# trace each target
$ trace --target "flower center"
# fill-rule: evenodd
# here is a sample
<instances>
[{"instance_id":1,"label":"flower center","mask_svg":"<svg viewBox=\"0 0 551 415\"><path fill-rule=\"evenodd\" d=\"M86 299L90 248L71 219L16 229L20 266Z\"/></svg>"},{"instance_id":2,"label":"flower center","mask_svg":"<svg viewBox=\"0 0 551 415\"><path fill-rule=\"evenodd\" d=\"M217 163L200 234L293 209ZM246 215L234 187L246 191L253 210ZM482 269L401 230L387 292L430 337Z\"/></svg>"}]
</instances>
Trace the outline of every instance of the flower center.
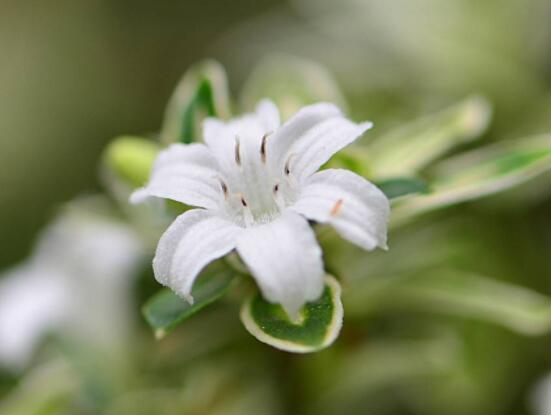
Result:
<instances>
[{"instance_id":1,"label":"flower center","mask_svg":"<svg viewBox=\"0 0 551 415\"><path fill-rule=\"evenodd\" d=\"M270 134L266 133L259 139L251 141L244 145L239 137L235 137L235 142L232 167L226 173L225 178L220 178L220 184L225 202L225 209L232 220L241 226L248 227L270 222L279 216L284 209L295 201L298 191L297 184L292 175L292 155L287 160L283 166L279 166L269 158L267 142Z\"/></svg>"}]
</instances>

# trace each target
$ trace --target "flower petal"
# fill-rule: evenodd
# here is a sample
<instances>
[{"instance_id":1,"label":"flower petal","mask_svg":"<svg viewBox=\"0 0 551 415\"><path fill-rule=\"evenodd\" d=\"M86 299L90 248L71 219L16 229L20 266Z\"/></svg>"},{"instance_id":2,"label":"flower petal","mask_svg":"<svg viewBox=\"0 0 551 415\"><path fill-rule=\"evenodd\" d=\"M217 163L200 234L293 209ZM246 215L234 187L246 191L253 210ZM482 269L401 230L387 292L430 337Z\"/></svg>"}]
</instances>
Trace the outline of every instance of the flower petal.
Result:
<instances>
[{"instance_id":1,"label":"flower petal","mask_svg":"<svg viewBox=\"0 0 551 415\"><path fill-rule=\"evenodd\" d=\"M357 124L345 118L336 106L326 103L321 103L306 107L301 110L280 128L278 132L270 140L269 150L275 155L273 167L281 171L287 163L294 177L300 180L312 174L334 154L354 141L372 126L371 121Z\"/></svg>"},{"instance_id":2,"label":"flower petal","mask_svg":"<svg viewBox=\"0 0 551 415\"><path fill-rule=\"evenodd\" d=\"M135 191L131 197L131 203L140 203L150 196L175 200L189 205L207 208L217 208L223 199L219 178L219 168L215 159L207 147L202 144L174 144L160 153L155 162L148 185Z\"/></svg>"},{"instance_id":3,"label":"flower petal","mask_svg":"<svg viewBox=\"0 0 551 415\"><path fill-rule=\"evenodd\" d=\"M63 319L68 312L69 299L70 295L59 276L47 269L41 268L34 268L27 263L19 267L9 271L0 278L0 366L17 371L22 369L29 361L33 352L43 336Z\"/></svg>"},{"instance_id":4,"label":"flower petal","mask_svg":"<svg viewBox=\"0 0 551 415\"><path fill-rule=\"evenodd\" d=\"M239 140L241 153L241 158L260 162L260 148L263 136L268 133L274 132L279 126L279 113L272 101L264 100L258 104L254 113L244 115L244 116L225 122L215 118L207 118L204 122L203 126L204 130L203 133L204 139L207 145L216 157L226 174L230 174L235 169L236 165L235 155L236 141Z\"/></svg>"},{"instance_id":5,"label":"flower petal","mask_svg":"<svg viewBox=\"0 0 551 415\"><path fill-rule=\"evenodd\" d=\"M368 250L374 249L378 246L386 249L387 229L387 224L390 212L389 202L385 195L375 186L360 176L347 170L335 169L327 169L310 176L306 181L297 202L290 208L312 220L331 224L342 237Z\"/></svg>"},{"instance_id":6,"label":"flower petal","mask_svg":"<svg viewBox=\"0 0 551 415\"><path fill-rule=\"evenodd\" d=\"M278 167L285 163L284 157L288 154L291 147L295 142L314 126L328 119L343 116L338 107L329 103L319 103L304 107L283 124L283 125L270 139L268 146L268 153L273 154L272 161L274 165Z\"/></svg>"},{"instance_id":7,"label":"flower petal","mask_svg":"<svg viewBox=\"0 0 551 415\"><path fill-rule=\"evenodd\" d=\"M336 117L325 121L312 128L298 140L294 143L289 152L290 162L289 167L292 175L299 180L301 180L313 174L337 152L350 144L358 138L366 131L372 127L372 123L368 122L357 124L344 118Z\"/></svg>"},{"instance_id":8,"label":"flower petal","mask_svg":"<svg viewBox=\"0 0 551 415\"><path fill-rule=\"evenodd\" d=\"M296 318L300 309L305 302L316 300L322 293L324 275L321 250L309 225L307 220L293 212L287 210L279 218L270 223L245 229L239 237L237 243L237 251L254 276L264 296L268 301L281 304L291 318Z\"/></svg>"},{"instance_id":9,"label":"flower petal","mask_svg":"<svg viewBox=\"0 0 551 415\"><path fill-rule=\"evenodd\" d=\"M229 253L235 246L235 242L241 228L210 211L201 209L195 209L186 212L178 217L163 235L159 242L153 264L155 276L158 282L169 287L191 303L193 300L190 295L193 283L198 274L208 263Z\"/></svg>"},{"instance_id":10,"label":"flower petal","mask_svg":"<svg viewBox=\"0 0 551 415\"><path fill-rule=\"evenodd\" d=\"M260 118L261 122L267 130L269 132L275 132L279 128L280 124L280 116L279 111L277 107L272 101L268 100L261 100L258 104L256 108L256 115Z\"/></svg>"}]
</instances>

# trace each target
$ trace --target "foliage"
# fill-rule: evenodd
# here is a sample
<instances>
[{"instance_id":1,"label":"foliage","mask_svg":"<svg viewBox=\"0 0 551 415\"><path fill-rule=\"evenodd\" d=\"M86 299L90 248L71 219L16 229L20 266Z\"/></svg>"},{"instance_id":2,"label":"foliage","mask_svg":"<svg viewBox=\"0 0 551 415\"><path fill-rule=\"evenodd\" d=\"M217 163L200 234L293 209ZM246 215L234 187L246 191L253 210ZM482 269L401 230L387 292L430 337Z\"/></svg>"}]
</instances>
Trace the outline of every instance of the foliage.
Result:
<instances>
[{"instance_id":1,"label":"foliage","mask_svg":"<svg viewBox=\"0 0 551 415\"><path fill-rule=\"evenodd\" d=\"M549 188L551 149L544 81L516 63L521 51L510 45L515 33L488 32L484 42L472 50L466 39L469 22L506 21L500 1L478 6L467 2L450 20L445 7L428 0L448 32L445 49L436 50L431 24L419 31L420 39L396 37L409 46L413 68L393 62L400 48L386 37L379 42L389 47L384 54L355 30L340 32L320 15L314 26L328 37L328 44L341 46L322 60L333 62L347 91L343 93L328 69L309 59L283 54L267 57L254 68L237 99L232 100L225 71L219 63L210 60L195 65L183 77L169 101L159 134L151 138L128 136L117 138L105 149L101 175L119 220L138 230L150 253L163 228L187 207L180 204L151 204L140 208L128 205L128 194L147 180L157 151L170 143L200 141L200 124L208 115L226 118L250 109L261 98L272 97L287 117L303 105L318 101L335 101L355 114L369 114L372 105L376 127L379 114L383 125L328 162L326 167L347 167L377 184L393 202L388 252L365 253L338 239L333 231L319 225L316 229L322 244L328 276L323 297L306 305L295 322L277 305L265 301L252 284L247 268L232 255L211 265L199 277L193 289L193 305L153 281L149 262L135 281L136 297L147 299L131 311L136 315L141 307L144 319L133 328L135 342L125 356L108 356L56 338L47 338L36 359L57 364L30 370L18 387L12 387L0 409L3 414L41 413L174 414L259 413L334 413L487 415L526 413L526 398L538 377L548 369L551 325L551 294L549 290ZM361 59L354 35L382 60L375 88L362 71L353 70ZM363 6L347 0L334 21L366 12ZM514 98L526 83L531 85L520 98L531 109L513 118ZM411 18L397 6L389 6L409 34ZM461 65L472 79L438 70ZM428 94L417 98L410 92L412 79L420 82L412 90ZM318 7L305 1L301 12ZM284 35L304 36L303 28ZM382 12L369 0L374 16ZM471 91L483 91L485 96L471 95ZM278 350L306 353L298 356ZM386 34L385 20L379 30ZM497 71L496 61L506 68Z\"/></svg>"}]
</instances>

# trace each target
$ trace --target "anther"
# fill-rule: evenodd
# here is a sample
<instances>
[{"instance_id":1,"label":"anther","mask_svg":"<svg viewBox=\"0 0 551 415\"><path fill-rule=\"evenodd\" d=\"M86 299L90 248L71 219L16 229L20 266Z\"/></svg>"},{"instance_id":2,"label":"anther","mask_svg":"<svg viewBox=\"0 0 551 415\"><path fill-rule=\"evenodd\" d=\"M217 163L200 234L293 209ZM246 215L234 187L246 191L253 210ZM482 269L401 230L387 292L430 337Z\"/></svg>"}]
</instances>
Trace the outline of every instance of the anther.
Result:
<instances>
[{"instance_id":1,"label":"anther","mask_svg":"<svg viewBox=\"0 0 551 415\"><path fill-rule=\"evenodd\" d=\"M273 197L276 204L279 210L282 211L285 207L285 202L283 196L279 190L280 190L280 186L279 182L276 182L273 187Z\"/></svg>"},{"instance_id":2,"label":"anther","mask_svg":"<svg viewBox=\"0 0 551 415\"><path fill-rule=\"evenodd\" d=\"M290 155L287 160L284 167L284 172L286 176L289 176L290 174L290 164L294 156L296 156L296 154L294 153Z\"/></svg>"},{"instance_id":3,"label":"anther","mask_svg":"<svg viewBox=\"0 0 551 415\"><path fill-rule=\"evenodd\" d=\"M261 158L261 160L264 164L266 161L266 144L268 136L272 133L270 132L265 134L264 134L262 138L260 150Z\"/></svg>"},{"instance_id":4,"label":"anther","mask_svg":"<svg viewBox=\"0 0 551 415\"><path fill-rule=\"evenodd\" d=\"M244 222L247 227L251 226L254 222L254 218L251 211L250 207L249 207L247 202L244 197L242 193L240 193L233 194L238 198L240 202L243 207L242 211L243 217Z\"/></svg>"},{"instance_id":5,"label":"anther","mask_svg":"<svg viewBox=\"0 0 551 415\"><path fill-rule=\"evenodd\" d=\"M240 141L238 136L236 136L235 141L235 161L238 166L241 166L240 144Z\"/></svg>"},{"instance_id":6,"label":"anther","mask_svg":"<svg viewBox=\"0 0 551 415\"><path fill-rule=\"evenodd\" d=\"M228 197L228 188L226 184L223 180L220 179L220 183L222 191L223 191L224 197L226 200Z\"/></svg>"},{"instance_id":7,"label":"anther","mask_svg":"<svg viewBox=\"0 0 551 415\"><path fill-rule=\"evenodd\" d=\"M334 216L338 215L341 210L343 203L343 199L339 199L332 208L330 212L331 217L332 216Z\"/></svg>"}]
</instances>

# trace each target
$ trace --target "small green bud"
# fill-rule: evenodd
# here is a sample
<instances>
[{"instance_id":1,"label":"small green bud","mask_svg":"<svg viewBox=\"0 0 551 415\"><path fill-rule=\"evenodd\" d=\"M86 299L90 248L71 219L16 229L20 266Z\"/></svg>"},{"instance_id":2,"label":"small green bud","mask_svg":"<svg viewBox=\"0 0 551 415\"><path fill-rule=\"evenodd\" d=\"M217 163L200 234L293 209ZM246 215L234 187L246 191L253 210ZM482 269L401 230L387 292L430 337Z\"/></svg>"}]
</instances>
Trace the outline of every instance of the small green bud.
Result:
<instances>
[{"instance_id":1,"label":"small green bud","mask_svg":"<svg viewBox=\"0 0 551 415\"><path fill-rule=\"evenodd\" d=\"M148 179L155 159L160 149L158 144L145 138L129 136L123 136L115 139L109 144L104 153L104 159L106 163L114 172L118 177L126 182L133 187L139 187L144 185Z\"/></svg>"}]
</instances>

